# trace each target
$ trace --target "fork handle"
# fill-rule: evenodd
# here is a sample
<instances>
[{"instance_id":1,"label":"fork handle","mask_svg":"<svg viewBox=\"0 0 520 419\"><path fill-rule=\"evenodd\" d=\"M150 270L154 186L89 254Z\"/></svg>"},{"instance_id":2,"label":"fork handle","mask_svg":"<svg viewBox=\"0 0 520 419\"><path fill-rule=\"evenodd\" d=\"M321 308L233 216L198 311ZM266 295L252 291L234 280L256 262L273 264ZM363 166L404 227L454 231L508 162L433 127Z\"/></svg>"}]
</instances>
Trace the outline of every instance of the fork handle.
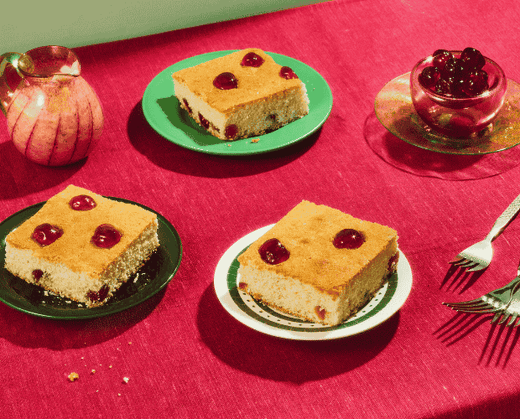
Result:
<instances>
[{"instance_id":1,"label":"fork handle","mask_svg":"<svg viewBox=\"0 0 520 419\"><path fill-rule=\"evenodd\" d=\"M498 218L495 222L490 232L487 237L487 239L493 240L497 238L503 231L507 226L515 217L518 213L520 209L520 195L515 198L515 199Z\"/></svg>"}]
</instances>

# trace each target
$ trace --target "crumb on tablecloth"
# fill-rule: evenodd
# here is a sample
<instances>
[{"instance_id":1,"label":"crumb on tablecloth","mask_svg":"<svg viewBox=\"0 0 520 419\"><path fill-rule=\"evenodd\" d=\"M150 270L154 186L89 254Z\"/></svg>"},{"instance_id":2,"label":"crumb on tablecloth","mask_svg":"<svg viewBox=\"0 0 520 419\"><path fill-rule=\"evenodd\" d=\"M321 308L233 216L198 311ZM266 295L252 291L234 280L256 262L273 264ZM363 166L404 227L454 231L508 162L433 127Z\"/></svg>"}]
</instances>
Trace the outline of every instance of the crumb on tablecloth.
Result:
<instances>
[{"instance_id":1,"label":"crumb on tablecloth","mask_svg":"<svg viewBox=\"0 0 520 419\"><path fill-rule=\"evenodd\" d=\"M72 382L77 381L75 380L79 379L79 374L75 372L71 372L68 376L68 379Z\"/></svg>"}]
</instances>

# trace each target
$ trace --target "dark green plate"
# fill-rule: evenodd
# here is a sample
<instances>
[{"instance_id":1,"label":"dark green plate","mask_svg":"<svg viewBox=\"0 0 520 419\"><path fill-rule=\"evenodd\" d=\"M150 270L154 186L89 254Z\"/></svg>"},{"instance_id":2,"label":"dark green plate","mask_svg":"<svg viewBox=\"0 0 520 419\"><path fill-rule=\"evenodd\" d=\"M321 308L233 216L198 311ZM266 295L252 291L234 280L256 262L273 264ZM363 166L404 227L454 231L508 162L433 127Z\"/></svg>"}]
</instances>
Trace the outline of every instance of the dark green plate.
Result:
<instances>
[{"instance_id":1,"label":"dark green plate","mask_svg":"<svg viewBox=\"0 0 520 419\"><path fill-rule=\"evenodd\" d=\"M155 295L170 282L180 265L182 254L182 246L180 238L174 227L161 215L146 206L120 198L110 198L118 201L138 205L145 209L157 214L159 227L158 232L160 246L143 267L120 288L105 305L99 307L87 308L83 305L70 300L55 296L39 287L28 283L13 275L4 268L5 254L5 238L14 229L37 212L46 202L38 203L19 211L0 223L0 301L15 309L34 316L55 319L67 320L92 319L117 313L126 310L143 302Z\"/></svg>"},{"instance_id":2,"label":"dark green plate","mask_svg":"<svg viewBox=\"0 0 520 419\"><path fill-rule=\"evenodd\" d=\"M208 154L235 156L260 154L284 148L302 140L319 129L327 119L331 111L333 100L331 90L324 78L311 67L295 59L283 55L267 52L279 65L291 67L301 80L305 83L309 100L309 114L273 132L259 136L260 141L253 143L250 138L230 142L221 140L211 135L190 118L186 111L181 109L178 101L174 94L172 75L175 71L194 66L207 61L235 52L231 50L212 52L192 57L181 61L165 69L152 80L145 90L142 101L143 113L150 126L158 133L168 140L184 148Z\"/></svg>"}]
</instances>

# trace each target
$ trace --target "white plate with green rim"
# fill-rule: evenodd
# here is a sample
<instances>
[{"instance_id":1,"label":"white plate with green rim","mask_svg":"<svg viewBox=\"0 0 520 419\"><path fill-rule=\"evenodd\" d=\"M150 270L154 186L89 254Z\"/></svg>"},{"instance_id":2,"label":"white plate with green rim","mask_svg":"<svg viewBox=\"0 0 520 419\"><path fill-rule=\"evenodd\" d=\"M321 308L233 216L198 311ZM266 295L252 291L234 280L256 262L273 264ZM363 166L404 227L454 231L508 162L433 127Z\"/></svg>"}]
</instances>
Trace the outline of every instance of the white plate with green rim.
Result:
<instances>
[{"instance_id":1,"label":"white plate with green rim","mask_svg":"<svg viewBox=\"0 0 520 419\"><path fill-rule=\"evenodd\" d=\"M240 277L238 273L239 263L236 258L259 238L275 225L272 224L251 232L234 243L223 255L216 267L214 278L214 285L217 296L223 307L237 320L247 326L262 333L282 338L298 340L327 340L341 338L358 334L371 329L386 321L400 309L409 296L412 285L412 273L410 265L404 254L400 251L397 271L366 305L354 316L337 326L328 326L299 319L273 309L254 299L248 294L238 288Z\"/></svg>"}]
</instances>

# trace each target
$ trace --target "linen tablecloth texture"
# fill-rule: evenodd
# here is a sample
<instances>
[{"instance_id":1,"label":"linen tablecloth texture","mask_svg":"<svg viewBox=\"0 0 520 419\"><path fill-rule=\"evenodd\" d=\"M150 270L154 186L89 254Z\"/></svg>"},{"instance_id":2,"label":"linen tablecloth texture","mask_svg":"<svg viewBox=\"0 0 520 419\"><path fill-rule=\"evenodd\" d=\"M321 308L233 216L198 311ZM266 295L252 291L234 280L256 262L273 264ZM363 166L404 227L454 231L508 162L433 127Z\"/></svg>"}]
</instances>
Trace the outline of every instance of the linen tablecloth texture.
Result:
<instances>
[{"instance_id":1,"label":"linen tablecloth texture","mask_svg":"<svg viewBox=\"0 0 520 419\"><path fill-rule=\"evenodd\" d=\"M419 59L439 48L460 49L471 45L501 64L509 78L519 81L520 3L506 0L370 1L338 0L244 19L77 49L85 78L98 93L107 119L101 143L85 161L68 167L52 168L34 165L15 150L4 127L0 132L0 221L29 205L45 200L72 183L105 195L121 197L149 206L164 215L180 233L184 251L181 267L164 292L139 306L116 315L89 321L60 321L40 319L0 304L0 362L3 366L0 417L5 418L221 418L518 418L520 351L518 330L491 326L488 317L458 316L440 302L470 300L512 280L520 255L520 225L516 220L496 242L492 266L478 276L450 271L448 261L462 249L484 237L499 214L520 192L520 170L514 159L501 167L500 156L486 174L478 171L479 158L457 160L399 145L392 148L393 165L372 150L367 141L367 126L374 117L374 98L386 82L410 70ZM220 306L213 288L213 273L222 253L241 236L276 221L303 199L335 207L358 217L392 226L400 233L400 247L411 264L414 281L410 297L399 312L377 328L359 335L332 341L308 342L285 340L261 334L237 322ZM161 137L146 123L140 106L143 92L154 76L181 59L212 51L253 47L297 58L315 69L329 82L334 98L333 113L320 131L295 147L264 156L236 158L207 155L180 148ZM77 382L67 380L71 371L80 374Z\"/></svg>"}]
</instances>

